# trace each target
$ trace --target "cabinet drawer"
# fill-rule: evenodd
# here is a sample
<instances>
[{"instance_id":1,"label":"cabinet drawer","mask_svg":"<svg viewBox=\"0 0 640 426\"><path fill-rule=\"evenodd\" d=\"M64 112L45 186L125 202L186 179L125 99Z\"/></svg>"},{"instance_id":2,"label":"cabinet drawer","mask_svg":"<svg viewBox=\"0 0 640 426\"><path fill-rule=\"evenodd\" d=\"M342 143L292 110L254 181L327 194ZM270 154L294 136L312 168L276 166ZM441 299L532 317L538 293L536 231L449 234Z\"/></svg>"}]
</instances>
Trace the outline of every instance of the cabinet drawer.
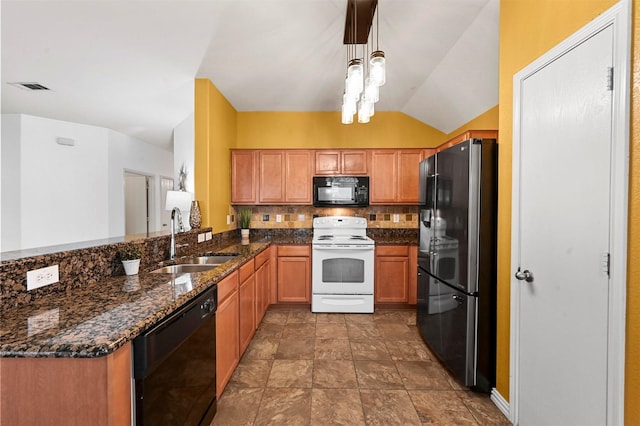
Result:
<instances>
[{"instance_id":1,"label":"cabinet drawer","mask_svg":"<svg viewBox=\"0 0 640 426\"><path fill-rule=\"evenodd\" d=\"M240 275L239 278L240 283L244 283L244 281L248 279L254 272L255 268L254 269L255 262L254 264L254 259L251 259L240 267L239 272Z\"/></svg>"},{"instance_id":2,"label":"cabinet drawer","mask_svg":"<svg viewBox=\"0 0 640 426\"><path fill-rule=\"evenodd\" d=\"M270 249L266 249L261 252L255 256L255 267L256 271L258 269L268 260L270 256L269 257Z\"/></svg>"},{"instance_id":3,"label":"cabinet drawer","mask_svg":"<svg viewBox=\"0 0 640 426\"><path fill-rule=\"evenodd\" d=\"M376 254L379 256L408 256L409 252L409 245L382 245L380 246L376 246Z\"/></svg>"},{"instance_id":4,"label":"cabinet drawer","mask_svg":"<svg viewBox=\"0 0 640 426\"><path fill-rule=\"evenodd\" d=\"M310 249L309 245L288 245L286 246L278 246L277 253L278 257L310 257Z\"/></svg>"},{"instance_id":5,"label":"cabinet drawer","mask_svg":"<svg viewBox=\"0 0 640 426\"><path fill-rule=\"evenodd\" d=\"M237 290L238 286L238 273L239 272L235 271L226 277L217 284L218 288L218 304L220 304L227 298Z\"/></svg>"}]
</instances>

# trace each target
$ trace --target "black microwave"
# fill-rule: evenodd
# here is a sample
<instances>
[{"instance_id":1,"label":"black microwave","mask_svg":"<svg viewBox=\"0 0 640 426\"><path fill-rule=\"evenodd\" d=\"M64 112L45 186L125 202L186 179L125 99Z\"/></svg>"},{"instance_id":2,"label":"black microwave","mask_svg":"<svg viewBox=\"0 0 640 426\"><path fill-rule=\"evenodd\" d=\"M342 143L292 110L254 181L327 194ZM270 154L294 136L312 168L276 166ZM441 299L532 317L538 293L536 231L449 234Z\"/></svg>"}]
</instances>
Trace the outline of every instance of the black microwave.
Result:
<instances>
[{"instance_id":1,"label":"black microwave","mask_svg":"<svg viewBox=\"0 0 640 426\"><path fill-rule=\"evenodd\" d=\"M369 205L369 176L315 176L313 179L313 194L315 207L365 207Z\"/></svg>"}]
</instances>

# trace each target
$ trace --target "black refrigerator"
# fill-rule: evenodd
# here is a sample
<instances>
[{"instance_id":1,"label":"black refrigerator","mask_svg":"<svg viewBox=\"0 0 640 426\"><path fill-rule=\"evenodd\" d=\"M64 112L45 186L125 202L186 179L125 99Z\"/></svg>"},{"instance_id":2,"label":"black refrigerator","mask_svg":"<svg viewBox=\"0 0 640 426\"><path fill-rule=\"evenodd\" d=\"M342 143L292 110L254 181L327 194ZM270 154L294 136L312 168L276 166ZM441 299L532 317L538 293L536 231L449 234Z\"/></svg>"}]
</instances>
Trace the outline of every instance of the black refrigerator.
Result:
<instances>
[{"instance_id":1,"label":"black refrigerator","mask_svg":"<svg viewBox=\"0 0 640 426\"><path fill-rule=\"evenodd\" d=\"M495 139L469 139L437 153L420 163L419 254L418 259L417 320L422 338L442 362L462 384L480 392L490 392L495 385L496 343L496 299L497 169L497 145Z\"/></svg>"}]
</instances>

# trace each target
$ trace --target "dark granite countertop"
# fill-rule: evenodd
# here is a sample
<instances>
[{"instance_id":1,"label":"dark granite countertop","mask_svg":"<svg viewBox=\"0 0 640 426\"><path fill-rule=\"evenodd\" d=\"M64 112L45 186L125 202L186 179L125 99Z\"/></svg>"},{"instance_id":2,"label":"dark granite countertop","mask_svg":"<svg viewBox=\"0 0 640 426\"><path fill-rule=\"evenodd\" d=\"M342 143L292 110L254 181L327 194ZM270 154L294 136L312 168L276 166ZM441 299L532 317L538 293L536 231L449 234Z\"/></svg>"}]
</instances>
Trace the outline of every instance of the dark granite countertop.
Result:
<instances>
[{"instance_id":1,"label":"dark granite countertop","mask_svg":"<svg viewBox=\"0 0 640 426\"><path fill-rule=\"evenodd\" d=\"M106 279L96 283L84 285L70 293L54 295L19 308L3 311L0 329L0 357L72 357L83 358L104 356L114 351L199 294L210 287L271 244L269 239L244 245L233 245L219 248L215 253L238 253L237 257L210 271L191 274L142 273L132 276L120 276Z\"/></svg>"},{"instance_id":2,"label":"dark granite countertop","mask_svg":"<svg viewBox=\"0 0 640 426\"><path fill-rule=\"evenodd\" d=\"M144 272L133 276L118 276L79 286L71 291L51 295L15 309L3 310L0 326L0 357L67 357L86 358L103 356L113 352L142 333L163 318L213 285L271 244L310 244L312 240L311 232L299 232L291 234L258 235L249 245L233 244L214 248L207 252L224 253L238 253L237 257L210 271L190 274L160 274ZM390 232L383 234L370 235L377 244L417 244L416 232Z\"/></svg>"},{"instance_id":3,"label":"dark granite countertop","mask_svg":"<svg viewBox=\"0 0 640 426\"><path fill-rule=\"evenodd\" d=\"M375 241L376 245L418 245L418 241L415 237L403 235L393 235L391 236L374 236L371 238Z\"/></svg>"}]
</instances>

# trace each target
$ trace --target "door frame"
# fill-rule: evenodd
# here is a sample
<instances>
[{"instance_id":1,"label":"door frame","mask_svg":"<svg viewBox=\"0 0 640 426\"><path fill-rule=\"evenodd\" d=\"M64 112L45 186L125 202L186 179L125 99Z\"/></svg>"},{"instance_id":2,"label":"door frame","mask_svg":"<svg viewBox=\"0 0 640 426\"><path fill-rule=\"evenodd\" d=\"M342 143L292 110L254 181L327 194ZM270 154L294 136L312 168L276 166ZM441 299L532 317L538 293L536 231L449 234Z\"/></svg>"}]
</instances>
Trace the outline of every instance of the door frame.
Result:
<instances>
[{"instance_id":1,"label":"door frame","mask_svg":"<svg viewBox=\"0 0 640 426\"><path fill-rule=\"evenodd\" d=\"M610 188L610 275L608 315L608 359L607 424L615 425L624 423L624 385L625 365L627 234L629 165L630 79L631 13L631 0L622 0L520 71L513 77L514 101L513 119L512 196L512 242L520 239L520 230L518 226L519 210L520 153L521 135L521 91L524 80L606 27L613 26L613 68L614 89L613 98L611 175ZM518 305L521 283L512 276L518 267L519 249L513 242L511 246L510 325L510 372L509 419L516 425L518 421L518 380L519 338L518 331L520 321Z\"/></svg>"}]
</instances>

